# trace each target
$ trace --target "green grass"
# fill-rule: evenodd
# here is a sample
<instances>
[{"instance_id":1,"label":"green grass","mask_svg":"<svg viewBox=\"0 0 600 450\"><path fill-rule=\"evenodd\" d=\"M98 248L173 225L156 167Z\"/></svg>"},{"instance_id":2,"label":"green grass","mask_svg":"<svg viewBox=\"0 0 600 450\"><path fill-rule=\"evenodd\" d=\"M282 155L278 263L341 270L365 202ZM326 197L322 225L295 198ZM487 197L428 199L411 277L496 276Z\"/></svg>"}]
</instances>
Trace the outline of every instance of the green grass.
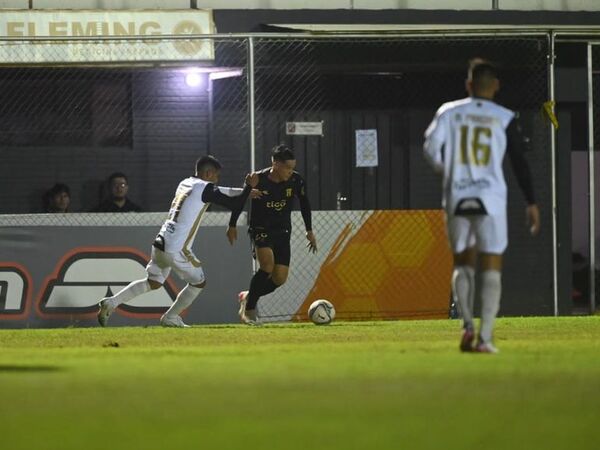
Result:
<instances>
[{"instance_id":1,"label":"green grass","mask_svg":"<svg viewBox=\"0 0 600 450\"><path fill-rule=\"evenodd\" d=\"M4 450L173 449L483 449L600 449L600 317L572 318L519 318L499 320L495 336L500 355L460 354L457 349L459 334L457 321L410 321L355 323L335 323L325 328L304 324L263 326L259 328L236 326L208 326L189 329L133 328L30 330L0 330L0 448Z\"/></svg>"}]
</instances>

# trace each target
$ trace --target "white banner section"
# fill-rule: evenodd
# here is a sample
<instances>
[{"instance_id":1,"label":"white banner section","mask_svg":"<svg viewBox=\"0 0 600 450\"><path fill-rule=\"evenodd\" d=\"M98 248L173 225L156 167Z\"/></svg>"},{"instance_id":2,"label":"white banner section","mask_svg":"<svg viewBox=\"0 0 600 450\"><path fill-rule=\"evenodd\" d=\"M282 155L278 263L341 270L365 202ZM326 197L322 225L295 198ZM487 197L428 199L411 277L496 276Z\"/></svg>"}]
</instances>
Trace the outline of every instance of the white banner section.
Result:
<instances>
[{"instance_id":1,"label":"white banner section","mask_svg":"<svg viewBox=\"0 0 600 450\"><path fill-rule=\"evenodd\" d=\"M214 49L211 39L174 39L167 36L201 35L215 33L212 10L162 10L118 11L114 10L94 11L83 10L73 11L15 11L9 10L0 14L0 62L4 64L17 64L34 63L43 64L70 63L172 61L210 61L214 59ZM144 37L166 36L162 40L144 39ZM123 39L123 37L139 37L139 39ZM28 40L32 36L39 40Z\"/></svg>"}]
</instances>

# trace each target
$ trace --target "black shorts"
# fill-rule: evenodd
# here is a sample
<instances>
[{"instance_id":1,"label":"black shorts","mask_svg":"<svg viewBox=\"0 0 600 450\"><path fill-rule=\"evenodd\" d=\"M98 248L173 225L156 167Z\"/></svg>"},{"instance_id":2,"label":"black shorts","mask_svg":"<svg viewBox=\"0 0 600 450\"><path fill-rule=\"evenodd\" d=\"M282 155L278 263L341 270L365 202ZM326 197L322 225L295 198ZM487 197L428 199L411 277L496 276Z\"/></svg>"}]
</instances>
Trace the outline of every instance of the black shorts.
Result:
<instances>
[{"instance_id":1,"label":"black shorts","mask_svg":"<svg viewBox=\"0 0 600 450\"><path fill-rule=\"evenodd\" d=\"M276 230L257 228L253 228L249 230L250 236L253 246L253 254L256 259L256 248L263 248L267 247L272 249L274 256L274 264L289 266L291 253L290 244L290 240L291 234L289 230Z\"/></svg>"}]
</instances>

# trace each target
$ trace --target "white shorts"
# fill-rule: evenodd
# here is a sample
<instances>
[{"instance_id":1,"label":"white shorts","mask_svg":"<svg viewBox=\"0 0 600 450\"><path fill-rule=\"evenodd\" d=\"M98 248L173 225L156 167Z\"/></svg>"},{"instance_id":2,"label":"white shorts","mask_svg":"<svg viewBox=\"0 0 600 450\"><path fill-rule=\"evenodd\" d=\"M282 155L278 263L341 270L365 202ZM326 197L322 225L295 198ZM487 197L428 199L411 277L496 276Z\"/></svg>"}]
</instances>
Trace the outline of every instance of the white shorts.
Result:
<instances>
[{"instance_id":1,"label":"white shorts","mask_svg":"<svg viewBox=\"0 0 600 450\"><path fill-rule=\"evenodd\" d=\"M194 285L203 283L205 280L205 276L199 261L192 252L166 253L152 246L151 259L146 267L146 271L149 279L163 284L170 273L171 269L183 280L188 283Z\"/></svg>"},{"instance_id":2,"label":"white shorts","mask_svg":"<svg viewBox=\"0 0 600 450\"><path fill-rule=\"evenodd\" d=\"M476 247L480 253L503 254L508 244L507 225L507 221L506 214L492 215L458 216L446 214L447 229L452 252L455 254L461 253L468 248Z\"/></svg>"}]
</instances>

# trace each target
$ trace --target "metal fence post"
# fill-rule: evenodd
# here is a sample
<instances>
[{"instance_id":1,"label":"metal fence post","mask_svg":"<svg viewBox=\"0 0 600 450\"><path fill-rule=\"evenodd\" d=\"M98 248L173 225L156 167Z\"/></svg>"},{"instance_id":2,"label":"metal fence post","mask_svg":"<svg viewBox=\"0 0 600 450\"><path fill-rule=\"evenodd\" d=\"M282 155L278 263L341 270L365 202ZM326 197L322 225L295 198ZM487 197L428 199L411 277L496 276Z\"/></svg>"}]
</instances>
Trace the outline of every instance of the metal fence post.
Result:
<instances>
[{"instance_id":1,"label":"metal fence post","mask_svg":"<svg viewBox=\"0 0 600 450\"><path fill-rule=\"evenodd\" d=\"M595 236L596 231L595 216L595 172L594 149L594 116L593 89L592 44L588 43L587 47L588 105L588 170L589 178L588 182L589 202L589 243L590 261L589 268L590 312L592 315L595 311L595 262L596 264L595 245L596 241Z\"/></svg>"},{"instance_id":2,"label":"metal fence post","mask_svg":"<svg viewBox=\"0 0 600 450\"><path fill-rule=\"evenodd\" d=\"M558 299L558 256L557 203L556 180L556 131L553 124L550 123L551 172L552 186L552 191L551 195L552 201L552 230L553 252L553 300L554 316L559 316ZM553 31L548 38L550 38L549 47L549 87L550 101L555 102L555 35Z\"/></svg>"},{"instance_id":3,"label":"metal fence post","mask_svg":"<svg viewBox=\"0 0 600 450\"><path fill-rule=\"evenodd\" d=\"M248 37L248 71L247 75L248 89L249 129L250 143L250 169L253 173L256 169L256 160L255 137L255 76L254 69L255 71L254 60L254 37Z\"/></svg>"}]
</instances>

